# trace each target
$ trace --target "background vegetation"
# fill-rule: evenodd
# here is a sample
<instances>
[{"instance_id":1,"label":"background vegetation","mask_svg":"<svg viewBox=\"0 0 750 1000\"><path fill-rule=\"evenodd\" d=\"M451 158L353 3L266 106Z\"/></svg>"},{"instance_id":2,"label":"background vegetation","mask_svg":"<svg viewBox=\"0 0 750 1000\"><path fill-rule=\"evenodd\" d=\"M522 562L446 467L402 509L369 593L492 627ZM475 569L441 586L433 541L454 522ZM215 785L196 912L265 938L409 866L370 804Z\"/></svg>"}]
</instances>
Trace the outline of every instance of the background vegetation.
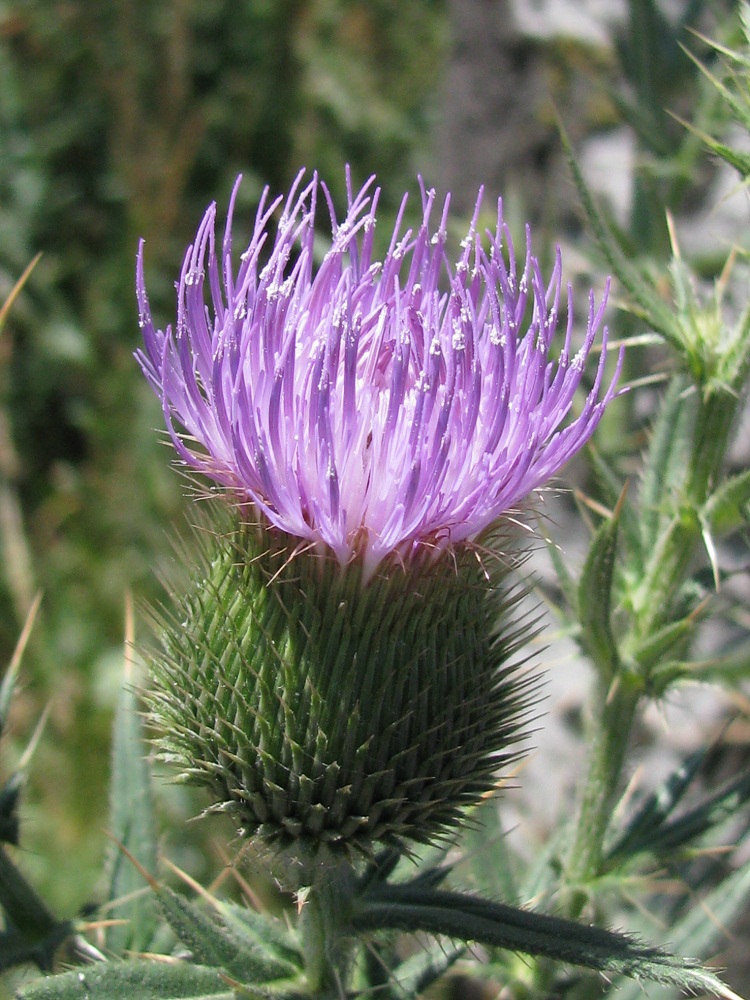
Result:
<instances>
[{"instance_id":1,"label":"background vegetation","mask_svg":"<svg viewBox=\"0 0 750 1000\"><path fill-rule=\"evenodd\" d=\"M241 208L249 218L264 183L281 192L303 164L321 171L341 202L346 162L359 180L376 171L383 182L386 213L414 181L427 146L447 37L444 8L427 0L362 2L286 0L121 0L103 5L86 0L22 0L0 5L0 300L4 300L28 263L40 250L43 255L10 316L0 344L0 473L3 493L2 568L0 575L0 662L7 664L35 592L44 590L42 608L24 664L25 696L17 706L14 730L23 735L48 700L52 708L24 818L24 845L50 902L71 911L93 893L104 844L111 711L121 672L124 598L128 588L144 600L159 593L154 564L165 551L165 531L181 510L183 486L152 429L161 423L159 409L131 356L139 341L133 285L137 238L145 236L149 286L157 315L166 323L174 313L173 286L184 251L206 206L213 198L224 204L238 172L244 173Z\"/></svg>"}]
</instances>

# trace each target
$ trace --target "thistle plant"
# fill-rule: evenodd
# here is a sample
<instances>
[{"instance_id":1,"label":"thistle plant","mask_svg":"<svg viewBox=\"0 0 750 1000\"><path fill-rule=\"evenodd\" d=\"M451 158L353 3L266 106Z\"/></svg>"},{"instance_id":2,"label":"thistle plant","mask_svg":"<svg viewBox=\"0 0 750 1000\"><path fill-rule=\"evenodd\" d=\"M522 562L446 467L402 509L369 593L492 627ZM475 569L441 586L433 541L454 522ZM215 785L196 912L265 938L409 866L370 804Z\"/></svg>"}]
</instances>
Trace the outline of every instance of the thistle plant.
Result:
<instances>
[{"instance_id":1,"label":"thistle plant","mask_svg":"<svg viewBox=\"0 0 750 1000\"><path fill-rule=\"evenodd\" d=\"M21 780L42 726L1 792L0 969L31 962L46 972L66 960L87 964L21 987L21 1000L378 997L388 1000L416 996L453 968L490 978L517 998L642 997L646 979L671 998L681 991L737 998L697 957L709 955L750 896L750 864L732 845L749 839L747 769L695 794L710 748L697 747L654 787L626 791L634 729L648 703L660 703L686 682L747 679L748 643L736 627L726 646L699 653L703 621L742 610L727 594L722 539L741 540L750 516L750 473L727 470L727 456L750 368L750 316L733 253L711 289L682 257L670 218L671 255L660 275L637 252L657 253L662 242L641 231L643 195L635 198L633 233L627 244L609 227L571 153L571 168L593 233L631 313L625 358L604 325L608 280L577 325L558 249L546 277L530 243L517 255L499 201L492 228L485 230L481 191L465 238L454 252L449 235L449 205L423 186L420 220L412 231L404 198L382 259L375 250L380 191L372 178L357 192L349 176L343 219L319 177L299 174L285 198L263 194L249 238L234 249L236 182L222 235L211 205L183 259L174 326L155 324L147 294L143 243L137 257L136 290L142 344L136 359L159 400L178 464L191 485L190 529L155 620L143 689L137 684L133 614L126 615L126 673L115 721L106 898L94 923L56 918L14 863ZM529 745L544 677L525 559L538 491L589 443L599 428L599 447L588 449L590 544L578 570L548 526L559 589L551 601L594 678L585 710L586 765L575 779L577 802L530 861L514 849L497 793ZM163 882L145 723L149 740L177 780L200 787L206 814L226 814L283 891L284 919L220 896L179 873L199 902ZM750 8L743 4L741 49L718 45L715 66L694 68L743 129L750 130ZM664 385L645 428L634 419L640 383L622 385L644 347L658 347ZM631 115L646 157L660 155L660 128L643 129L645 103L662 122L657 74L641 74ZM671 30L665 15L649 0L632 0L634 51ZM748 178L750 160L701 123L700 141ZM0 691L3 731L30 621ZM404 957L400 933L422 932L423 949ZM611 442L613 424L628 461L622 466ZM659 164L660 192L675 173ZM480 944L482 966L466 961ZM646 185L652 211L658 186Z\"/></svg>"},{"instance_id":2,"label":"thistle plant","mask_svg":"<svg viewBox=\"0 0 750 1000\"><path fill-rule=\"evenodd\" d=\"M382 932L417 930L678 985L722 989L711 973L622 934L440 888L450 869L391 879L416 845L450 842L520 752L539 683L525 648L534 625L517 613L518 509L587 442L615 395L622 355L608 377L604 303L591 294L584 342L574 351L572 293L568 290L567 327L554 357L562 284L560 251L547 282L529 244L519 266L499 202L495 230L478 233L481 196L455 265L449 265L446 200L433 229L434 192L422 189L423 217L417 232L401 229L405 201L383 261L373 257L378 191L371 180L355 195L349 181L347 214L340 223L325 185L299 175L286 200L261 201L250 241L234 265L231 239L234 193L220 246L212 205L183 261L175 328L157 329L152 320L139 251L137 291L144 346L137 358L159 398L179 461L208 479L187 584L160 617L161 647L153 656L148 710L159 752L185 780L210 789L208 812L229 812L244 835L264 844L275 878L298 898L297 961L284 969L270 959L238 978L225 968L237 996L257 992L325 997L377 988L362 966L363 945ZM407 993L423 988L462 952L429 953L416 972L393 971ZM592 384L575 416L573 401L596 343L599 351ZM331 228L331 245L315 268L316 224L324 213Z\"/></svg>"},{"instance_id":3,"label":"thistle plant","mask_svg":"<svg viewBox=\"0 0 750 1000\"><path fill-rule=\"evenodd\" d=\"M281 203L262 204L236 276L231 259L231 207L221 249L216 249L212 206L182 267L176 330L157 331L152 324L139 255L138 294L145 349L138 357L163 406L171 437L181 460L217 481L236 527L211 531L191 589L165 630L164 656L157 659L151 709L163 754L218 795L213 808L234 812L245 831L316 853L323 843L370 853L376 844L426 842L455 828L463 810L492 789L497 771L514 760L534 694L535 680L513 658L526 633L512 618L515 595L505 582L515 562L511 547L495 551L491 536L526 495L556 472L592 433L615 390L614 378L605 387L606 331L593 386L579 415L562 428L602 319L592 295L586 340L577 355L572 350L572 310L558 361L548 357L557 322L561 283L560 257L546 286L528 246L520 274L501 212L486 250L475 231L480 202L456 267L448 268L446 253L447 200L436 232L429 229L435 194L424 192L424 216L417 234L395 232L383 262L371 259L378 191L350 194L346 218L338 223L326 189L315 178L301 190L301 174L275 223L272 216ZM322 191L330 214L333 241L319 269L313 271L316 207ZM265 243L273 241L266 264L258 263Z\"/></svg>"},{"instance_id":4,"label":"thistle plant","mask_svg":"<svg viewBox=\"0 0 750 1000\"><path fill-rule=\"evenodd\" d=\"M447 200L433 232L434 194L424 190L422 223L415 234L397 225L384 261L372 260L378 193L371 182L350 199L340 224L324 185L299 177L286 201L261 202L252 236L235 273L231 248L232 210L218 251L211 206L182 265L176 327L159 330L152 321L139 252L137 290L144 345L137 359L161 400L170 438L197 489L192 543L156 621L159 644L151 653L146 712L157 750L182 779L209 790L207 813L229 813L243 837L254 841L278 883L297 900L294 926L204 892L209 913L159 881L153 803L130 670L115 727L109 900L126 919L106 928L106 949L77 947L93 966L38 981L20 992L24 1000L286 997L415 996L450 969L472 942L483 945L495 969L512 953L524 955L527 996L555 993L557 964L736 997L702 966L622 933L518 905L519 895L483 897L452 888L446 848L498 816L492 793L521 753L538 697L539 673L527 646L536 626L519 609L519 528L530 496L588 441L617 392L621 353L608 375L604 302L590 298L585 334L576 352L570 291L565 332L555 346L562 282L559 250L548 283L528 243L520 266L499 205L495 231L478 234L480 201L455 266L447 264ZM619 870L665 838L678 847L710 827L750 793L741 781L718 791L704 807L675 820L671 814L697 769L696 761L634 815L614 844L607 844L605 817L614 800L628 727L644 689L625 684L604 698L567 866L557 867L559 900L577 917L600 875ZM603 649L621 504L593 539L575 611L587 621L580 640L592 657ZM82 923L49 920L23 929L32 948L18 953L47 968L57 939L81 942ZM423 952L404 960L393 947L394 934L417 930L436 938ZM15 890L2 896L8 919L30 900L47 914L30 887L9 867ZM330 248L315 268L317 206L322 199L332 232ZM574 399L596 348L591 385L574 411ZM613 720L610 703L631 713ZM132 622L125 657L132 662Z\"/></svg>"}]
</instances>

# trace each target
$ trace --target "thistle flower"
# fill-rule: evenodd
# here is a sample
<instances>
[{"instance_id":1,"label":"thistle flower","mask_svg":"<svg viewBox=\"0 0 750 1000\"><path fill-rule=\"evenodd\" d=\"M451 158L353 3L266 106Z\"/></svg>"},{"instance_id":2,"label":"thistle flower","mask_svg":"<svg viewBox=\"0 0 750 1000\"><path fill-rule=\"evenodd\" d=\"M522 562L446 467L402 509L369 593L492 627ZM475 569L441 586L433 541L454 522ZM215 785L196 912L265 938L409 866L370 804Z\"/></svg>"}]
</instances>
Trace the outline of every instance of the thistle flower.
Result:
<instances>
[{"instance_id":1,"label":"thistle flower","mask_svg":"<svg viewBox=\"0 0 750 1000\"><path fill-rule=\"evenodd\" d=\"M179 284L176 328L155 329L144 285L142 247L137 258L137 294L144 347L137 358L161 402L174 447L183 462L214 480L228 493L240 515L201 534L190 586L162 620L162 650L155 655L151 711L162 756L178 764L184 779L210 787L214 810L231 811L247 832L275 842L335 845L369 851L375 842L428 841L444 834L494 785L496 771L516 757L537 684L514 659L529 629L512 621L517 595L506 584L507 565L484 566L472 549L510 508L554 474L587 441L616 390L614 380L605 385L606 330L593 385L578 415L565 426L603 315L592 294L584 345L573 355L570 291L566 334L556 361L550 357L561 293L560 252L547 286L528 242L520 274L499 202L496 229L483 241L477 232L481 195L455 268L446 257L448 198L433 232L434 192L423 191L423 220L416 234L402 228L404 201L384 261L372 259L378 192L371 179L350 201L345 219L337 222L330 194L315 176L305 187L300 173L274 224L282 199L261 202L251 239L235 274L231 245L233 194L221 249L215 242L215 206L209 208L185 257ZM317 270L315 225L321 193L331 222L332 242Z\"/></svg>"},{"instance_id":2,"label":"thistle flower","mask_svg":"<svg viewBox=\"0 0 750 1000\"><path fill-rule=\"evenodd\" d=\"M339 224L327 189L315 178L304 188L299 173L272 234L272 218L283 199L261 201L252 236L235 275L232 262L231 235L234 190L219 258L215 234L215 204L206 212L193 246L186 252L179 285L176 329L155 330L144 285L142 247L138 257L137 294L145 348L137 357L161 401L172 440L180 458L258 509L282 532L331 548L342 565L361 558L367 578L387 554L411 555L424 546L436 551L476 536L557 472L588 441L615 389L614 379L602 393L606 351L605 330L595 381L579 415L563 428L603 316L591 293L587 331L582 347L573 356L571 292L568 288L567 329L557 362L550 358L561 293L561 256L558 248L550 284L545 286L528 234L524 269L518 274L511 239L498 201L497 225L485 248L477 231L481 194L457 264L451 269L446 253L448 197L434 233L430 228L435 192L423 192L423 219L417 234L401 230L405 198L384 261L372 260L379 189L370 194L373 178L350 201L345 219ZM322 190L330 217L333 242L316 272L314 266L318 198ZM206 273L211 309L204 305Z\"/></svg>"}]
</instances>

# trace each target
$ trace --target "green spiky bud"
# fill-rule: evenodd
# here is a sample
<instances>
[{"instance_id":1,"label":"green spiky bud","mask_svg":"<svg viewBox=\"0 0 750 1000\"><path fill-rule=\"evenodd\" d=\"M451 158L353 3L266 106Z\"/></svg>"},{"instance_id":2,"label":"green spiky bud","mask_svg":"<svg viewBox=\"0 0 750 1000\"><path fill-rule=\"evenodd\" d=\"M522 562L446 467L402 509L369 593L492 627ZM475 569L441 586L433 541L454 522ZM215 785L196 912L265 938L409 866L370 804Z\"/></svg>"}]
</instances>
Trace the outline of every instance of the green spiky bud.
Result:
<instances>
[{"instance_id":1,"label":"green spiky bud","mask_svg":"<svg viewBox=\"0 0 750 1000\"><path fill-rule=\"evenodd\" d=\"M229 811L245 832L282 845L300 841L369 851L375 842L429 841L451 830L463 810L493 788L497 770L518 756L518 744L536 689L535 680L510 660L528 629L509 625L508 616L519 595L489 579L474 550L466 549L405 565L387 562L365 583L358 563L343 568L333 556L310 550L298 551L299 539L246 524L222 535L204 530L192 582L162 625L162 652L154 657L155 685L149 699L160 755L178 766L183 780L209 787L214 801L208 811Z\"/></svg>"}]
</instances>

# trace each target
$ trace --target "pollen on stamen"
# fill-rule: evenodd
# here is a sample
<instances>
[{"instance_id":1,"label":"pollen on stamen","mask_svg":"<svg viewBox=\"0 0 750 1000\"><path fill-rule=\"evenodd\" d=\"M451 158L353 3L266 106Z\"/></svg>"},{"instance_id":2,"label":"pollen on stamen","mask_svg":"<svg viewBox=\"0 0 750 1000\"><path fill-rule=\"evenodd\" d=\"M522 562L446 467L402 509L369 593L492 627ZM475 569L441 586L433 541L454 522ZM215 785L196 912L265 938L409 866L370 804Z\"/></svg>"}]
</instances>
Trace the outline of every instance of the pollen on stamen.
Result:
<instances>
[{"instance_id":1,"label":"pollen on stamen","mask_svg":"<svg viewBox=\"0 0 750 1000\"><path fill-rule=\"evenodd\" d=\"M191 269L187 271L184 281L187 286L196 286L204 277L204 271L200 269Z\"/></svg>"}]
</instances>

